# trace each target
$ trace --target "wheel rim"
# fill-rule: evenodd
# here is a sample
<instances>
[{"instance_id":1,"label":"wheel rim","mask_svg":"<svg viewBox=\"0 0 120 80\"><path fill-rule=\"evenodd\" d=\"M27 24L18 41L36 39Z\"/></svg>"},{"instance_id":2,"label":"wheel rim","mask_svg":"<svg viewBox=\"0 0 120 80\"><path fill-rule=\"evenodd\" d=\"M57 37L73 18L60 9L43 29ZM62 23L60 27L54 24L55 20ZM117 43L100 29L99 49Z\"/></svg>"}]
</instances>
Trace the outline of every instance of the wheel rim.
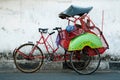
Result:
<instances>
[{"instance_id":1,"label":"wheel rim","mask_svg":"<svg viewBox=\"0 0 120 80\"><path fill-rule=\"evenodd\" d=\"M31 56L29 54L34 45L32 44L26 44L22 46L17 49L15 53L15 58L14 59L16 67L21 71L24 72L28 73L37 71L41 66L43 62L43 58L41 58L40 59L40 55L42 57L43 55L40 49L37 47L34 52Z\"/></svg>"},{"instance_id":2,"label":"wheel rim","mask_svg":"<svg viewBox=\"0 0 120 80\"><path fill-rule=\"evenodd\" d=\"M88 55L89 53L88 52L84 52L79 54L80 56L80 60L76 59L74 61L73 57L74 59L76 54L74 53L76 52L72 52L71 57L71 64L73 67L73 68L77 73L82 74L90 74L95 72L98 68L100 64L100 60L101 61L99 52L95 49L93 49L96 54L97 55L92 56ZM78 64L75 63L76 61L77 63ZM76 65L77 65L77 66L76 67Z\"/></svg>"}]
</instances>

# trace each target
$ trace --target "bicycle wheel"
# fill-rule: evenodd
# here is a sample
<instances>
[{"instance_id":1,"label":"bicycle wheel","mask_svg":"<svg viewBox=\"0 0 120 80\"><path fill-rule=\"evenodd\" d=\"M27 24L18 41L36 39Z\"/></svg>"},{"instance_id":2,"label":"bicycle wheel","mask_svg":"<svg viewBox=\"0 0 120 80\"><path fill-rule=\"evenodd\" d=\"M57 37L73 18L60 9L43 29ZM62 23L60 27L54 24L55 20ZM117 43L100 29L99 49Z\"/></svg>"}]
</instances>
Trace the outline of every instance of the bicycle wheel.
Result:
<instances>
[{"instance_id":1,"label":"bicycle wheel","mask_svg":"<svg viewBox=\"0 0 120 80\"><path fill-rule=\"evenodd\" d=\"M84 48L83 50L75 52L75 51L71 53L71 60L70 58L71 64L72 66L75 71L80 74L91 74L95 72L98 68L100 64L101 60L100 55L97 49L93 49L89 48L89 50L88 52L88 49L88 48ZM89 55L92 54L90 53L92 52L92 53L93 54L95 55ZM90 52L89 51L92 51L91 52Z\"/></svg>"},{"instance_id":2,"label":"bicycle wheel","mask_svg":"<svg viewBox=\"0 0 120 80\"><path fill-rule=\"evenodd\" d=\"M35 49L35 47L34 44L31 44L27 43L29 44L24 44L19 47L19 48L15 50L13 54L14 54L14 62L17 68L21 71L27 73L31 73L36 71L39 70L43 63L43 54L41 50L37 45ZM31 56L30 53L32 50L33 54ZM34 52L33 50L34 47Z\"/></svg>"}]
</instances>

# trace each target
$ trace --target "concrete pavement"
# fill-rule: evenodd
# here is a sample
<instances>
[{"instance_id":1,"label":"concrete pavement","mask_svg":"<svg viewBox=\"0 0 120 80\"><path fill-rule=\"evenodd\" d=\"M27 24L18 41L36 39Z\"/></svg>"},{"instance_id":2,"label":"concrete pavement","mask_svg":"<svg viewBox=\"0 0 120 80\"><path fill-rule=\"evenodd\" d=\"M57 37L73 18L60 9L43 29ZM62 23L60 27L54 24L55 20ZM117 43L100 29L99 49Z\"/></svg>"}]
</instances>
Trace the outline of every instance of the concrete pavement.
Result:
<instances>
[{"instance_id":1,"label":"concrete pavement","mask_svg":"<svg viewBox=\"0 0 120 80\"><path fill-rule=\"evenodd\" d=\"M14 73L8 72L10 73L6 72L8 73L3 72L5 73L0 73L0 80L120 80L120 72L95 72L94 74L88 75L79 75L75 72L74 71L71 71L67 72L48 72L34 73L27 74L23 73L19 72L21 73Z\"/></svg>"},{"instance_id":2,"label":"concrete pavement","mask_svg":"<svg viewBox=\"0 0 120 80\"><path fill-rule=\"evenodd\" d=\"M120 62L111 62L110 65L109 64L108 62L104 61L102 61L99 69L94 73L90 75L78 75L75 71L68 69L63 69L63 64L59 62L60 63L51 62L53 63L44 63L42 67L42 69L41 69L37 72L28 74L20 72L21 71L17 70L14 64L13 60L3 60L5 61L0 61L0 80L120 80L120 72L119 68L117 70L117 67L119 67L119 63ZM112 69L110 68L112 64L113 63L115 64L113 66Z\"/></svg>"}]
</instances>

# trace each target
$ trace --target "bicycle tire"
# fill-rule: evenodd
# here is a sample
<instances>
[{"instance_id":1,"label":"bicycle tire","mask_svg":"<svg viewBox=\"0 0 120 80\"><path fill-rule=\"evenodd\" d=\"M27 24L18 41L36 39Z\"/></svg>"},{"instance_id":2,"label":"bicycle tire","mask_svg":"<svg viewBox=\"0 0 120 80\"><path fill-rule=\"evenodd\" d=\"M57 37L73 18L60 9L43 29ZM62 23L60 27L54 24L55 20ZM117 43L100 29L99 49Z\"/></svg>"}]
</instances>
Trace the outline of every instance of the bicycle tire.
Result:
<instances>
[{"instance_id":1,"label":"bicycle tire","mask_svg":"<svg viewBox=\"0 0 120 80\"><path fill-rule=\"evenodd\" d=\"M17 69L20 70L21 72L24 72L24 73L32 73L38 71L41 67L43 63L43 54L40 48L37 45L35 51L34 51L35 53L32 54L32 58L30 59L30 58L25 58L25 56L24 55L26 55L29 56L29 54L31 50L34 47L34 44L26 43L26 44L24 44L17 48L17 49L15 49L15 51L13 52L14 62L15 63ZM22 52L22 54L19 53ZM37 58L37 56L40 56ZM39 58L39 57L42 57L42 58ZM23 56L22 54L24 54ZM29 50L29 49L31 49ZM28 50L28 51L27 50Z\"/></svg>"},{"instance_id":2,"label":"bicycle tire","mask_svg":"<svg viewBox=\"0 0 120 80\"><path fill-rule=\"evenodd\" d=\"M80 61L79 59L75 59L74 61L73 57L74 59L76 55L78 58L78 54L77 56L75 52L71 52L71 56L70 60L73 70L79 74L87 75L90 74L94 73L99 67L101 60L100 54L97 49L91 49L97 54L93 56L88 55L89 53L84 49L80 51L84 51L80 54L79 55L84 57L80 58Z\"/></svg>"}]
</instances>

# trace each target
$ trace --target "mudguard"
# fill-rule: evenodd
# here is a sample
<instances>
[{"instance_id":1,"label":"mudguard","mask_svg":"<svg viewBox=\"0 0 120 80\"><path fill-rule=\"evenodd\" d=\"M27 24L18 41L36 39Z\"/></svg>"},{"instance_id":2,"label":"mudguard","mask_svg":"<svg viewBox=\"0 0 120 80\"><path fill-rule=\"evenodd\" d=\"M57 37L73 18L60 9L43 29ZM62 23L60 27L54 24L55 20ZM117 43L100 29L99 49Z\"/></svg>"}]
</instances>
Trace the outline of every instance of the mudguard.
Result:
<instances>
[{"instance_id":1,"label":"mudguard","mask_svg":"<svg viewBox=\"0 0 120 80\"><path fill-rule=\"evenodd\" d=\"M102 43L100 38L96 35L91 33L86 33L84 34L83 34L71 40L68 48L68 51L81 50L86 46L89 46L91 48L101 48L102 47Z\"/></svg>"}]
</instances>

